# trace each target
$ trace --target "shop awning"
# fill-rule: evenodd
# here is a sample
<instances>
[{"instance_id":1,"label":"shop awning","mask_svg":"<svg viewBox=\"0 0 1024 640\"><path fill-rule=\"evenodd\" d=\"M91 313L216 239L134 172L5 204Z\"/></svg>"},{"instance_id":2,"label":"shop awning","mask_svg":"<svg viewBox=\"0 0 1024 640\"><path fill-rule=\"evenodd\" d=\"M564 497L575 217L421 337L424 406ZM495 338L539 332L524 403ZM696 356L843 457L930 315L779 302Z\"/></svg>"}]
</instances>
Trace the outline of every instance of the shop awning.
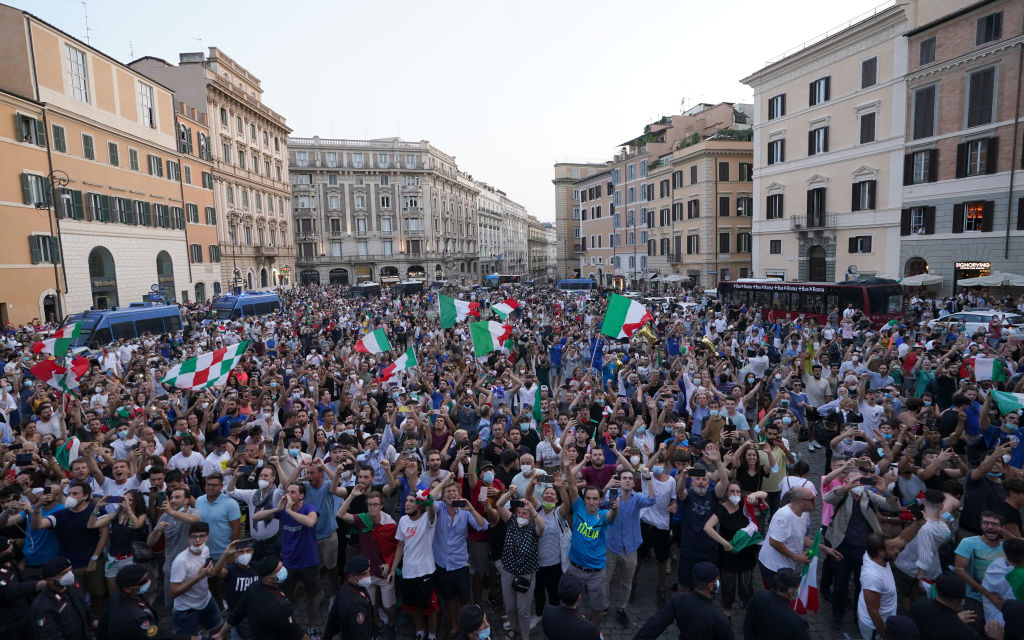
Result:
<instances>
[{"instance_id":1,"label":"shop awning","mask_svg":"<svg viewBox=\"0 0 1024 640\"><path fill-rule=\"evenodd\" d=\"M959 280L956 285L967 287L1024 287L1024 276L1014 274L999 272L994 272L989 275Z\"/></svg>"},{"instance_id":2,"label":"shop awning","mask_svg":"<svg viewBox=\"0 0 1024 640\"><path fill-rule=\"evenodd\" d=\"M905 287L936 286L941 285L944 280L943 276L931 274L918 274L920 275L910 276L900 280L900 284Z\"/></svg>"},{"instance_id":3,"label":"shop awning","mask_svg":"<svg viewBox=\"0 0 1024 640\"><path fill-rule=\"evenodd\" d=\"M673 283L680 282L689 279L677 274L673 274L666 277L662 278L661 282Z\"/></svg>"}]
</instances>

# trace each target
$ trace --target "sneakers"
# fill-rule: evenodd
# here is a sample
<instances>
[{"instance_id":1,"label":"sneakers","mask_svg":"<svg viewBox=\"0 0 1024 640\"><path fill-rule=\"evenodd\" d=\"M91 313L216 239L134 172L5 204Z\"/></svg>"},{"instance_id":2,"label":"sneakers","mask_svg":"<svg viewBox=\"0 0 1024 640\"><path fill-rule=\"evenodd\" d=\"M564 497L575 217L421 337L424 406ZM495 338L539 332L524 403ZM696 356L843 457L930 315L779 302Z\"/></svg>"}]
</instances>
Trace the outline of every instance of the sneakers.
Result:
<instances>
[{"instance_id":1,"label":"sneakers","mask_svg":"<svg viewBox=\"0 0 1024 640\"><path fill-rule=\"evenodd\" d=\"M808 441L808 443L807 447L809 452L813 452L815 451L817 447L817 443L815 441L811 440L812 441Z\"/></svg>"},{"instance_id":2,"label":"sneakers","mask_svg":"<svg viewBox=\"0 0 1024 640\"><path fill-rule=\"evenodd\" d=\"M616 619L620 626L624 627L629 627L630 623L629 617L625 608L619 608L616 613Z\"/></svg>"},{"instance_id":3,"label":"sneakers","mask_svg":"<svg viewBox=\"0 0 1024 640\"><path fill-rule=\"evenodd\" d=\"M307 634L311 640L321 640L321 636L318 627L312 627L308 629Z\"/></svg>"}]
</instances>

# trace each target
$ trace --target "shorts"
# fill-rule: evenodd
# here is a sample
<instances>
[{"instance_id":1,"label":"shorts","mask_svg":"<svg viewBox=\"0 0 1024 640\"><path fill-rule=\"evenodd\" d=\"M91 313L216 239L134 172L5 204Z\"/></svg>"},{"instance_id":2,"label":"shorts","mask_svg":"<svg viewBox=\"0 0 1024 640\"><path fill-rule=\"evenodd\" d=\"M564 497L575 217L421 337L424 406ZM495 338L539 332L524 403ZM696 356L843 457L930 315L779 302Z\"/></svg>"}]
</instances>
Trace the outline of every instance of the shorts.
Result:
<instances>
[{"instance_id":1,"label":"shorts","mask_svg":"<svg viewBox=\"0 0 1024 640\"><path fill-rule=\"evenodd\" d=\"M584 588L584 592L587 596L591 610L596 611L606 611L609 605L607 584L606 577L606 570L603 568L597 571L586 571L574 564L570 564L567 573L575 576L583 582Z\"/></svg>"},{"instance_id":2,"label":"shorts","mask_svg":"<svg viewBox=\"0 0 1024 640\"><path fill-rule=\"evenodd\" d=\"M658 562L664 562L668 560L670 553L670 543L671 535L669 530L665 529L660 529L645 522L641 522L642 543L638 550L637 559L646 559L653 550L655 557Z\"/></svg>"},{"instance_id":3,"label":"shorts","mask_svg":"<svg viewBox=\"0 0 1024 640\"><path fill-rule=\"evenodd\" d=\"M108 558L104 566L104 576L107 578L116 578L118 571L123 567L134 563L134 556L129 556L123 559L112 558Z\"/></svg>"},{"instance_id":4,"label":"shorts","mask_svg":"<svg viewBox=\"0 0 1024 640\"><path fill-rule=\"evenodd\" d=\"M472 575L484 575L488 572L490 564L490 542L482 542L470 540L468 543L468 548L470 559L470 563L469 567Z\"/></svg>"},{"instance_id":5,"label":"shorts","mask_svg":"<svg viewBox=\"0 0 1024 640\"><path fill-rule=\"evenodd\" d=\"M333 532L328 536L323 538L317 539L317 544L321 566L328 570L335 570L338 565L339 549L338 536Z\"/></svg>"},{"instance_id":6,"label":"shorts","mask_svg":"<svg viewBox=\"0 0 1024 640\"><path fill-rule=\"evenodd\" d=\"M282 588L283 592L291 599L295 594L296 585L301 582L304 588L305 593L308 597L320 591L319 574L319 567L316 566L302 568L288 569L288 576Z\"/></svg>"},{"instance_id":7,"label":"shorts","mask_svg":"<svg viewBox=\"0 0 1024 640\"><path fill-rule=\"evenodd\" d=\"M397 603L395 584L393 580L390 582L384 579L371 576L371 583L368 592L372 601L378 589L381 595L381 605L385 608L393 607Z\"/></svg>"},{"instance_id":8,"label":"shorts","mask_svg":"<svg viewBox=\"0 0 1024 640\"><path fill-rule=\"evenodd\" d=\"M414 578L402 578L402 589L403 609L408 612L425 612L432 613L439 610L437 595L433 587L433 574Z\"/></svg>"},{"instance_id":9,"label":"shorts","mask_svg":"<svg viewBox=\"0 0 1024 640\"><path fill-rule=\"evenodd\" d=\"M471 584L469 566L450 571L437 566L435 573L435 586L442 597L446 599L455 598L461 606L471 602Z\"/></svg>"}]
</instances>

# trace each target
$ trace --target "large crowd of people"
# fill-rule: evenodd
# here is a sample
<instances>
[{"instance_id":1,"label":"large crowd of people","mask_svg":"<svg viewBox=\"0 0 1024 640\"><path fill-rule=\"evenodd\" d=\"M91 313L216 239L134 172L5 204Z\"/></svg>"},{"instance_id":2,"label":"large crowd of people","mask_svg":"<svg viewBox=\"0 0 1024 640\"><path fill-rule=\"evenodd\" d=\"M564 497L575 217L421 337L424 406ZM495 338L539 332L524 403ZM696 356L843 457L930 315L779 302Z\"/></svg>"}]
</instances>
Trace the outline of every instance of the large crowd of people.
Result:
<instances>
[{"instance_id":1,"label":"large crowd of people","mask_svg":"<svg viewBox=\"0 0 1024 640\"><path fill-rule=\"evenodd\" d=\"M1019 425L1024 406L1024 347L1013 329L996 323L971 336L953 323L927 324L957 308L957 301L910 300L903 321L874 327L857 309L835 310L825 322L771 319L770 308L730 306L694 290L647 305L654 321L622 340L600 333L608 292L563 292L551 287L516 286L449 293L479 302L479 317L510 325L513 337L499 349L477 358L466 320L441 329L437 292L351 300L340 287L306 286L282 291L280 313L213 322L205 304L182 305L183 330L173 335L143 335L85 353L90 365L73 392L52 387L29 371L48 355L32 349L57 323L5 328L0 403L0 637L15 640L215 637L221 640L394 638L401 627L422 640L446 638L527 640L542 630L549 640L598 638L601 628L629 628L639 638L657 638L674 624L685 638L799 639L812 637L807 615L829 616L836 630L857 627L864 640L1024 638L1024 449ZM224 386L189 391L160 382L176 363L244 341L249 345ZM633 613L642 565L659 606L648 620ZM358 340L383 328L393 349L380 353L356 351ZM383 378L384 368L411 347L418 364ZM519 304L504 320L490 306L510 298Z\"/></svg>"}]
</instances>

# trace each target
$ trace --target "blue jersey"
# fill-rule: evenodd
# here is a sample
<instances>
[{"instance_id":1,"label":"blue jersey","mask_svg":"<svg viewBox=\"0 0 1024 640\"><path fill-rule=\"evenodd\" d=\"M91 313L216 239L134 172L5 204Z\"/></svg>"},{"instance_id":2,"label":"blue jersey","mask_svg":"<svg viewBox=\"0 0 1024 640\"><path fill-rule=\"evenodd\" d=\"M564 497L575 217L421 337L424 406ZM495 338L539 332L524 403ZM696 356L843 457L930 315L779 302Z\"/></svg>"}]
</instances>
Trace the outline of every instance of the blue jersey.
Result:
<instances>
[{"instance_id":1,"label":"blue jersey","mask_svg":"<svg viewBox=\"0 0 1024 640\"><path fill-rule=\"evenodd\" d=\"M608 510L601 510L595 515L588 514L582 497L578 497L572 507L573 517L573 527L570 551L570 561L578 566L589 569L603 569L606 564L606 539L608 524L607 518Z\"/></svg>"}]
</instances>

